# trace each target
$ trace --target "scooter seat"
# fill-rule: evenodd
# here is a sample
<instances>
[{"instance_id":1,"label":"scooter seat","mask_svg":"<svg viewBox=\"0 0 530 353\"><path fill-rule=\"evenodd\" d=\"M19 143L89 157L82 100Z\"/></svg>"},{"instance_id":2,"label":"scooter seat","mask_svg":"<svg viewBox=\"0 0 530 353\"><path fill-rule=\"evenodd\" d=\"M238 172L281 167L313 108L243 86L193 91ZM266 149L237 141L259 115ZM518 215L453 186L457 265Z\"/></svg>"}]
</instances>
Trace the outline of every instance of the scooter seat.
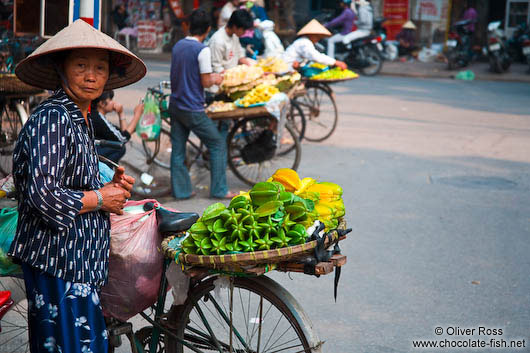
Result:
<instances>
[{"instance_id":1,"label":"scooter seat","mask_svg":"<svg viewBox=\"0 0 530 353\"><path fill-rule=\"evenodd\" d=\"M173 212L161 207L156 208L156 215L158 223L158 229L161 234L166 235L177 233L185 231L191 227L195 223L200 216L196 213L185 213ZM144 211L152 210L155 206L153 202L149 202L144 205Z\"/></svg>"}]
</instances>

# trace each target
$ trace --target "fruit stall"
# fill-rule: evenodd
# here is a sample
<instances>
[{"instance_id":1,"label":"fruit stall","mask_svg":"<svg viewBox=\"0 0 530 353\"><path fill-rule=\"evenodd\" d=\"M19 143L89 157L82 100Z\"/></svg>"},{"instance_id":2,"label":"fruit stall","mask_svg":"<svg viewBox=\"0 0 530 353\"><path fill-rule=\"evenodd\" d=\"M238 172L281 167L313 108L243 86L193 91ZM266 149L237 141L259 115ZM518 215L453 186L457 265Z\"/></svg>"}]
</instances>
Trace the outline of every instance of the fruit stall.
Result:
<instances>
[{"instance_id":1,"label":"fruit stall","mask_svg":"<svg viewBox=\"0 0 530 353\"><path fill-rule=\"evenodd\" d=\"M207 107L206 111L211 120L230 119L248 117L266 116L271 114L266 106L273 96L279 93L285 93L288 99L304 94L304 80L310 80L316 82L331 83L353 79L359 77L354 72L337 68L330 68L315 63L302 68L299 72L293 71L285 61L277 57L260 58L255 66L239 65L224 72L224 79L217 95L217 99Z\"/></svg>"},{"instance_id":2,"label":"fruit stall","mask_svg":"<svg viewBox=\"0 0 530 353\"><path fill-rule=\"evenodd\" d=\"M257 183L250 189L233 198L227 206L221 203L214 203L208 206L199 218L184 235L167 238L162 246L167 256L173 258L191 274L205 270L260 275L273 270L305 273L317 276L330 273L336 268L346 264L346 256L341 254L338 242L346 238L346 234L352 230L346 228L344 203L342 199L343 189L333 182L318 181L311 177L300 179L296 171L286 168L277 170L267 181Z\"/></svg>"}]
</instances>

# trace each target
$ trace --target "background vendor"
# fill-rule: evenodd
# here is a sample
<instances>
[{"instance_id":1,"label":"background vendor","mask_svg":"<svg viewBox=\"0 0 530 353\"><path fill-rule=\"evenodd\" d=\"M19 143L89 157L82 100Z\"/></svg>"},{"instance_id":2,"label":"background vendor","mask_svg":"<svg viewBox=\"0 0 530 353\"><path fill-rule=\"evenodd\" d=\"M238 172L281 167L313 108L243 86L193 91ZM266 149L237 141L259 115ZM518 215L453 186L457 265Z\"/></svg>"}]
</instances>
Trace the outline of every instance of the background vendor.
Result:
<instances>
[{"instance_id":1,"label":"background vendor","mask_svg":"<svg viewBox=\"0 0 530 353\"><path fill-rule=\"evenodd\" d=\"M330 66L337 66L344 70L348 66L343 62L335 59L320 52L316 49L314 44L326 37L331 36L331 33L321 24L314 18L297 33L298 38L286 49L284 56L284 60L294 68L298 68L300 64L306 61L311 61Z\"/></svg>"}]
</instances>

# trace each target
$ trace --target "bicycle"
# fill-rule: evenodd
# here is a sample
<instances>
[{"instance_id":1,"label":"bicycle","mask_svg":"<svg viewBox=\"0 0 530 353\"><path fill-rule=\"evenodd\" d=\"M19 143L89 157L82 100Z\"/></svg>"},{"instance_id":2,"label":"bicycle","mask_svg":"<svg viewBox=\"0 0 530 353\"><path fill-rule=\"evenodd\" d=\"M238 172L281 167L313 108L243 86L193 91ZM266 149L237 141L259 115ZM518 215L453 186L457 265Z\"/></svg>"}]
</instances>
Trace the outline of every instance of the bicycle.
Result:
<instances>
[{"instance_id":1,"label":"bicycle","mask_svg":"<svg viewBox=\"0 0 530 353\"><path fill-rule=\"evenodd\" d=\"M280 132L276 131L279 125L274 117L259 113L247 117L230 118L234 123L227 136L227 157L228 166L239 179L251 186L269 176L279 168L289 167L296 170L300 162L301 156L301 148L297 128L288 117ZM169 81L163 81L156 87L148 88L148 90L158 102L162 120L161 133L159 139L152 141L142 141L148 164L153 163L163 168L169 169L171 153L169 104L170 94L163 91L169 88ZM191 134L187 141L187 152L186 165L193 176L195 168L200 170L195 173L200 173L201 169L208 169L208 152L206 148L197 137ZM271 140L276 145L260 151L259 142L265 142L270 144ZM303 117L303 113L300 108L298 115Z\"/></svg>"},{"instance_id":2,"label":"bicycle","mask_svg":"<svg viewBox=\"0 0 530 353\"><path fill-rule=\"evenodd\" d=\"M300 113L295 112L301 108L301 113L305 118L305 127L304 131L297 130L301 136L309 141L316 142L320 142L330 137L337 127L338 119L338 111L334 96L334 92L328 83L309 79L304 79L305 91L301 94L296 95L293 100L295 104L291 105L291 115L295 116Z\"/></svg>"},{"instance_id":3,"label":"bicycle","mask_svg":"<svg viewBox=\"0 0 530 353\"><path fill-rule=\"evenodd\" d=\"M258 272L254 275L239 276L201 268L191 268L187 272L190 277L187 297L181 305L170 305L166 302L169 283L165 275L169 266L174 260L175 250L168 246L170 238L165 238L161 246L166 256L162 269L158 298L151 308L138 314L148 323L134 332L132 322L123 322L113 318L107 318L107 325L110 353L122 344L122 335L127 336L132 353L182 353L191 351L201 353L208 351L245 353L252 352L320 352L322 344L313 328L310 319L295 298L278 283ZM25 314L25 303L18 302L3 319L2 324L6 335L2 334L0 342L7 353L27 352L27 323L24 316L20 323L11 324L6 319L10 313L20 315ZM331 273L336 266L340 268L345 262L345 257L341 255L342 261L337 258L329 262L313 263L312 274L310 262L277 264L276 270L288 272L293 271L317 275ZM159 229L166 229L171 234L184 231L199 215L189 215L183 216L163 210L157 216L159 223ZM1 290L11 290L25 287L20 279L16 279L15 286L6 286L4 281L0 282ZM324 239L324 244L329 247L342 236L337 232L337 238Z\"/></svg>"},{"instance_id":4,"label":"bicycle","mask_svg":"<svg viewBox=\"0 0 530 353\"><path fill-rule=\"evenodd\" d=\"M18 134L28 118L26 97L14 94L4 94L0 93L0 176L5 176L11 171L12 155ZM0 75L0 80L9 80L5 75Z\"/></svg>"}]
</instances>

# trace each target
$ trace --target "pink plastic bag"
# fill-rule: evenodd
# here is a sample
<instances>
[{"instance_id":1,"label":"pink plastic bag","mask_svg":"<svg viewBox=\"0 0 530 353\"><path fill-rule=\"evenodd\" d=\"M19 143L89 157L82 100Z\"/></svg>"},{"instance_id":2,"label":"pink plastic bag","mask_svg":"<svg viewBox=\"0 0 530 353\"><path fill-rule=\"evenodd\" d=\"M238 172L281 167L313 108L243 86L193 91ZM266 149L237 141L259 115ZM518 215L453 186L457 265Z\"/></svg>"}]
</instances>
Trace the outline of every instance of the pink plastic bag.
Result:
<instances>
[{"instance_id":1,"label":"pink plastic bag","mask_svg":"<svg viewBox=\"0 0 530 353\"><path fill-rule=\"evenodd\" d=\"M159 250L162 239L157 229L157 223L155 209L144 213L141 209L139 213L124 212L124 215L111 214L111 236L108 283L102 288L101 297L101 302L105 316L111 316L123 321L127 320L138 313L143 311L156 302L158 294L164 258ZM157 202L154 200L144 200L140 201L127 201L125 211L140 207L149 202Z\"/></svg>"}]
</instances>

